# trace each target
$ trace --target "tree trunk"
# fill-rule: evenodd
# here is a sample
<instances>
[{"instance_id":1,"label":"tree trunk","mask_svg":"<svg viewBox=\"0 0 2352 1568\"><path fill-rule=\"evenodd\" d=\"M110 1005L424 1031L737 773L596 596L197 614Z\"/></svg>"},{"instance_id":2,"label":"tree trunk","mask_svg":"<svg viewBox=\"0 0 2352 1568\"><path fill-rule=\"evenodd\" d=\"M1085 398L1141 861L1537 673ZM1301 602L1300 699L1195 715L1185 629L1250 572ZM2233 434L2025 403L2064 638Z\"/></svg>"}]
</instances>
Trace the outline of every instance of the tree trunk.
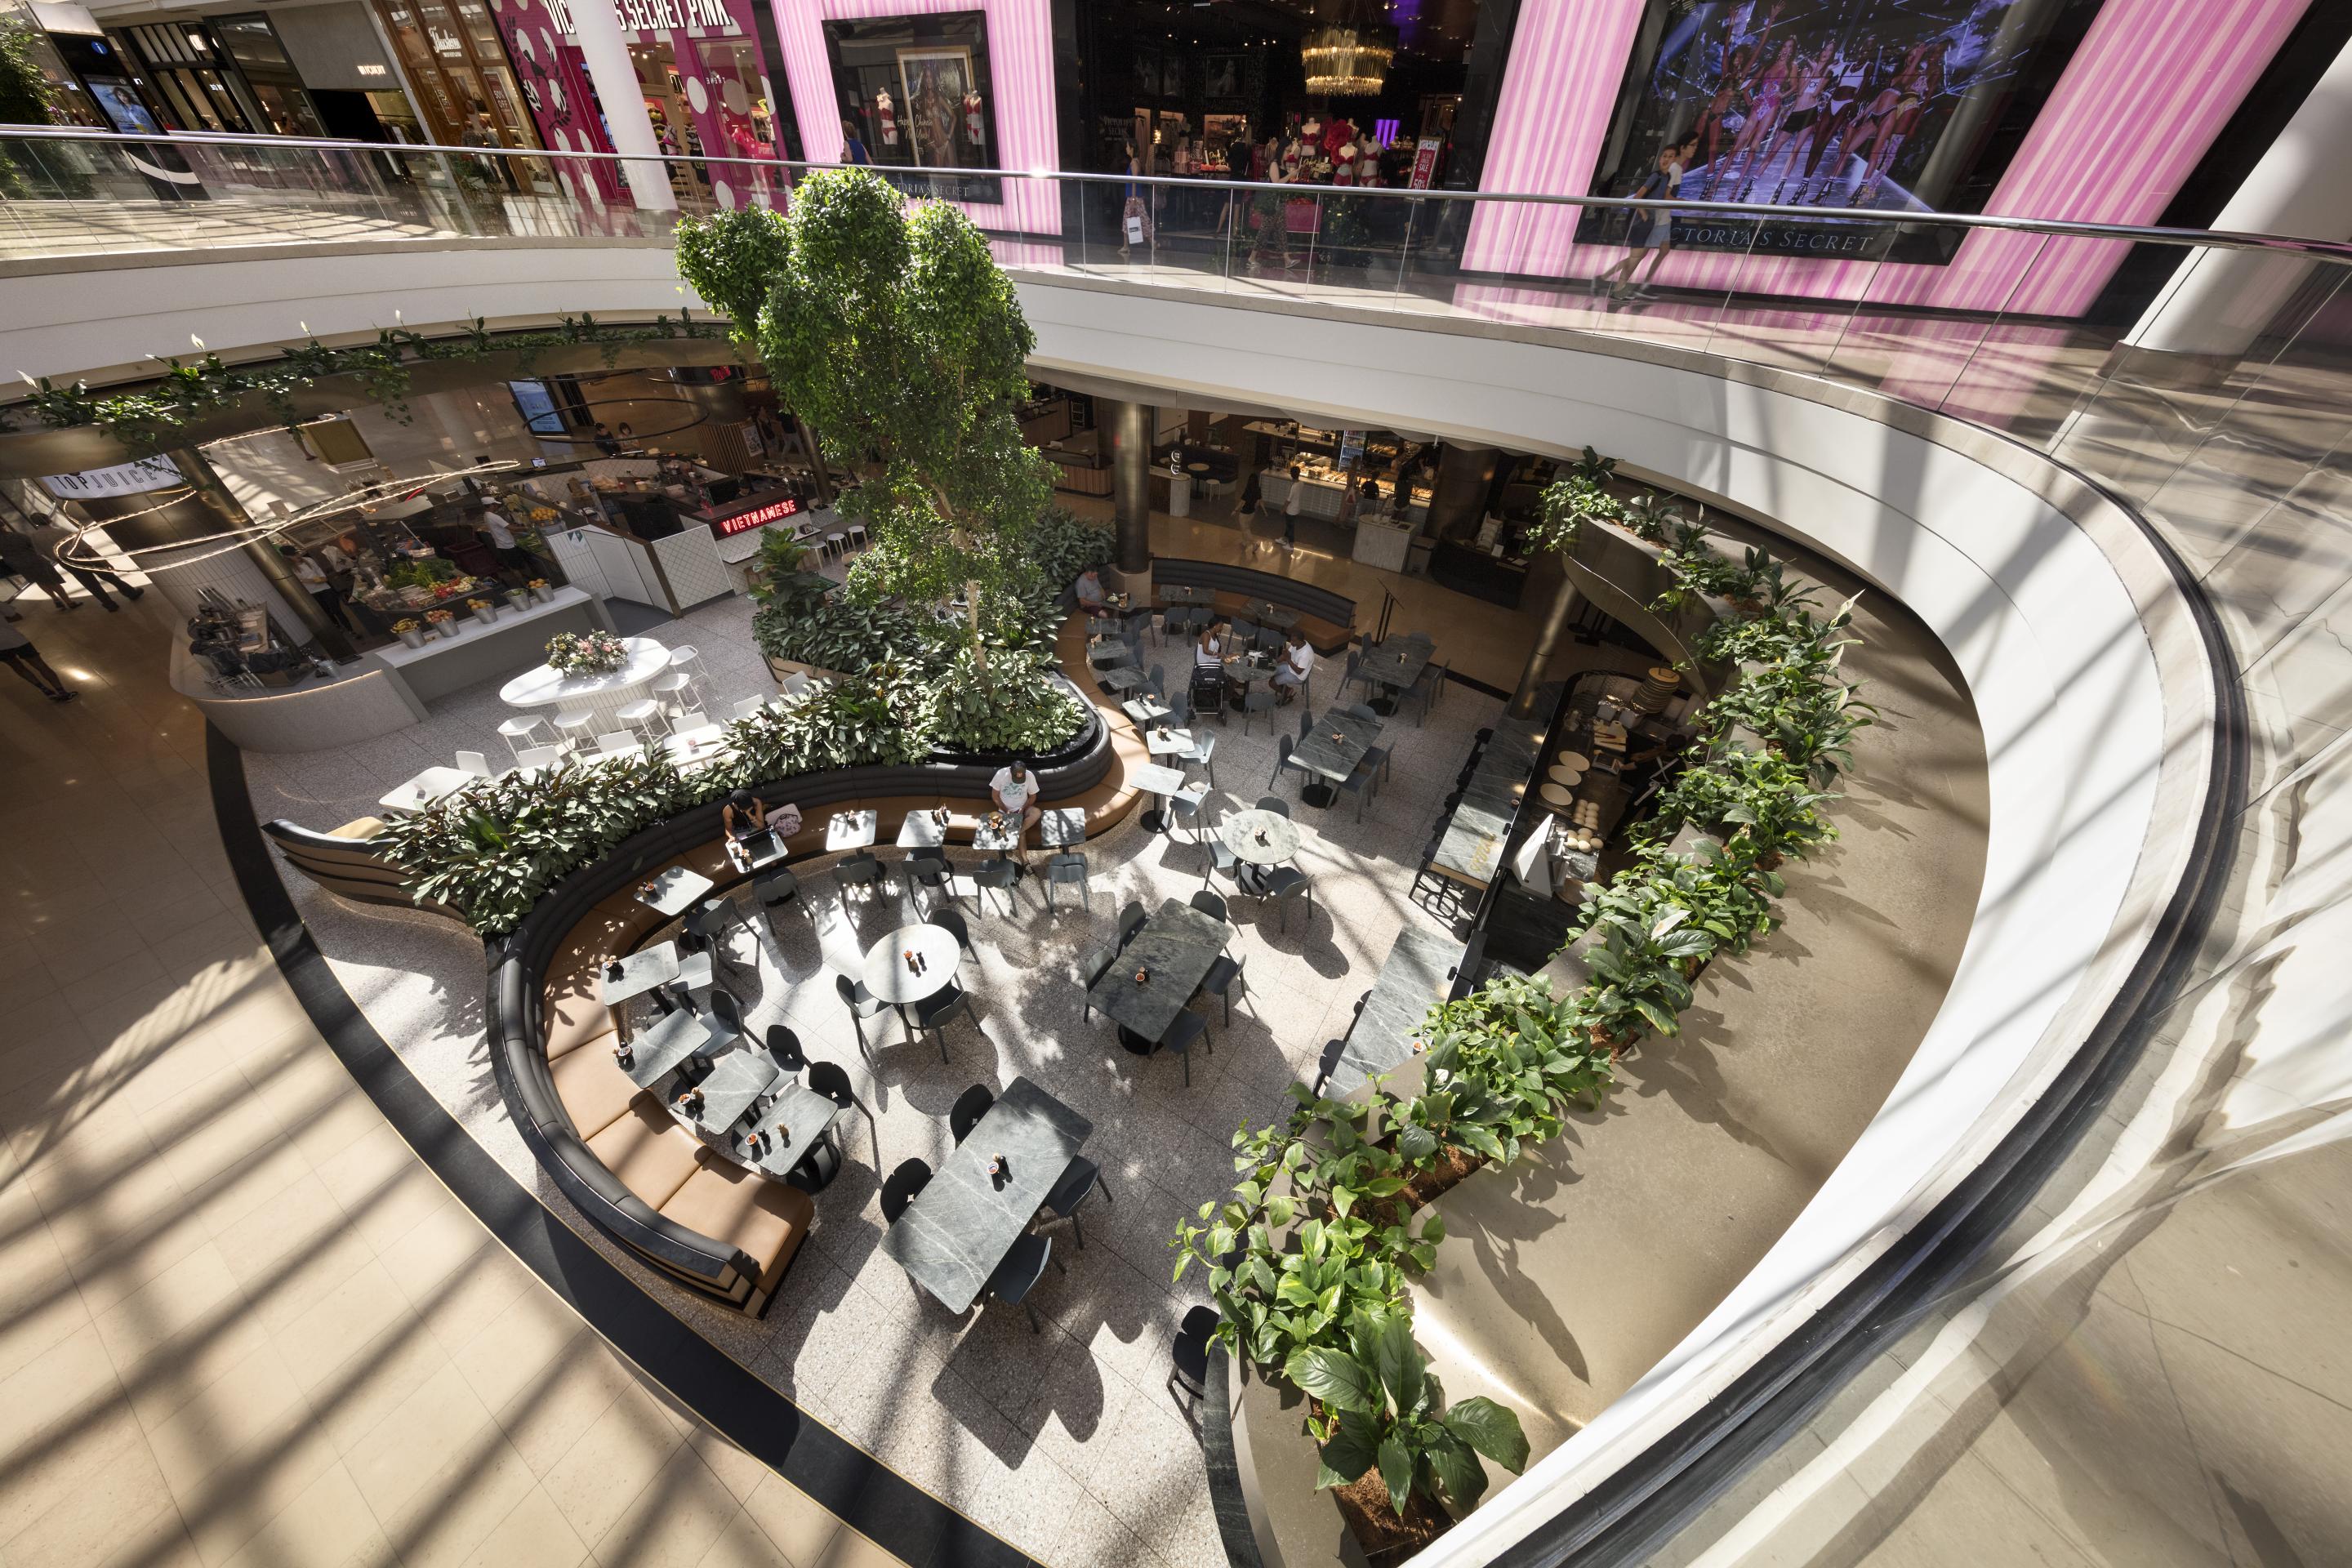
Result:
<instances>
[{"instance_id":1,"label":"tree trunk","mask_svg":"<svg viewBox=\"0 0 2352 1568\"><path fill-rule=\"evenodd\" d=\"M982 584L977 580L968 580L966 586L969 621L975 673L985 682L988 675L980 612Z\"/></svg>"}]
</instances>

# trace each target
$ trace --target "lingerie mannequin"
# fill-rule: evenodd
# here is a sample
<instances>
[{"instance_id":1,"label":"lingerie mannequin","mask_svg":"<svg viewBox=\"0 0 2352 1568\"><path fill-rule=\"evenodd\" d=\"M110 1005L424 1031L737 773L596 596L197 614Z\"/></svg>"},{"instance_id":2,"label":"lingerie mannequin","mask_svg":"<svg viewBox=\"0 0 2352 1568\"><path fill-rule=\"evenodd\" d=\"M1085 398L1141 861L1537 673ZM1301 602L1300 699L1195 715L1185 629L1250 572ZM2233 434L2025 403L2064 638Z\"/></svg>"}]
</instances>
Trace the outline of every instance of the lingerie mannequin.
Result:
<instances>
[{"instance_id":1,"label":"lingerie mannequin","mask_svg":"<svg viewBox=\"0 0 2352 1568\"><path fill-rule=\"evenodd\" d=\"M1358 149L1351 141L1339 148L1334 158L1332 180L1335 184L1350 185L1355 183Z\"/></svg>"},{"instance_id":2,"label":"lingerie mannequin","mask_svg":"<svg viewBox=\"0 0 2352 1568\"><path fill-rule=\"evenodd\" d=\"M968 139L976 150L985 143L985 129L982 110L984 100L975 89L968 93L961 102Z\"/></svg>"},{"instance_id":3,"label":"lingerie mannequin","mask_svg":"<svg viewBox=\"0 0 2352 1568\"><path fill-rule=\"evenodd\" d=\"M896 111L890 93L886 89L878 94L876 102L876 112L883 143L887 146L895 147L899 142Z\"/></svg>"}]
</instances>

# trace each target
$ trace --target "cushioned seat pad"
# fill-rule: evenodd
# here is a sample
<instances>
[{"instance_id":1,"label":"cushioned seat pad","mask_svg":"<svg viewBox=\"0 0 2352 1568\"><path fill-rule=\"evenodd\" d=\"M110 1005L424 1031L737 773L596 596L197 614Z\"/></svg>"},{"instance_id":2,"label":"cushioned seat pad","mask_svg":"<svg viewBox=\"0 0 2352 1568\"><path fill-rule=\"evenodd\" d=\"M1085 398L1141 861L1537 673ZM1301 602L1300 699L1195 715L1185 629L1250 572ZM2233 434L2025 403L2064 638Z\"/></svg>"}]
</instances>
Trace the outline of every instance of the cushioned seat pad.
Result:
<instances>
[{"instance_id":1,"label":"cushioned seat pad","mask_svg":"<svg viewBox=\"0 0 2352 1568\"><path fill-rule=\"evenodd\" d=\"M583 1140L590 1139L619 1119L640 1091L619 1066L606 1042L568 1052L550 1062L549 1071L559 1098L576 1131Z\"/></svg>"},{"instance_id":2,"label":"cushioned seat pad","mask_svg":"<svg viewBox=\"0 0 2352 1568\"><path fill-rule=\"evenodd\" d=\"M588 1149L618 1180L650 1207L659 1211L695 1172L702 1146L695 1137L674 1121L666 1110L650 1093L638 1093L617 1120L586 1141ZM567 1062L582 1055L577 1052L562 1059Z\"/></svg>"},{"instance_id":3,"label":"cushioned seat pad","mask_svg":"<svg viewBox=\"0 0 2352 1568\"><path fill-rule=\"evenodd\" d=\"M700 1153L698 1170L660 1209L665 1218L703 1235L731 1244L752 1258L760 1269L760 1289L770 1291L807 1234L814 1217L814 1205L805 1192L740 1168L704 1149Z\"/></svg>"}]
</instances>

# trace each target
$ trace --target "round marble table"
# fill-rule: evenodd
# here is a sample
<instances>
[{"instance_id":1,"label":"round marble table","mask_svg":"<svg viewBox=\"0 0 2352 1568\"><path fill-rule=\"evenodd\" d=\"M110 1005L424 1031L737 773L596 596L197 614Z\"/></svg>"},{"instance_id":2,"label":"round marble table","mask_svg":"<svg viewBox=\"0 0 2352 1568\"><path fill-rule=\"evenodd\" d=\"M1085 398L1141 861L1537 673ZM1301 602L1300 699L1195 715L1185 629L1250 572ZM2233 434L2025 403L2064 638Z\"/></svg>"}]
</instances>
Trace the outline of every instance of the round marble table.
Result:
<instances>
[{"instance_id":1,"label":"round marble table","mask_svg":"<svg viewBox=\"0 0 2352 1568\"><path fill-rule=\"evenodd\" d=\"M620 709L648 696L653 681L669 669L669 648L647 637L625 638L628 659L620 669L603 675L562 675L543 663L509 680L499 689L500 701L520 709L553 708L558 713L583 710L597 716L592 733L608 732L624 727L616 716Z\"/></svg>"},{"instance_id":2,"label":"round marble table","mask_svg":"<svg viewBox=\"0 0 2352 1568\"><path fill-rule=\"evenodd\" d=\"M928 924L917 924L900 928L870 946L864 958L860 976L869 993L881 1001L902 1006L931 996L945 989L953 981L961 949L953 933L943 928ZM903 955L911 949L922 967L918 971L909 970Z\"/></svg>"},{"instance_id":3,"label":"round marble table","mask_svg":"<svg viewBox=\"0 0 2352 1568\"><path fill-rule=\"evenodd\" d=\"M1297 854L1300 839L1299 827L1291 819L1270 810L1254 809L1233 814L1219 824L1219 839L1241 862L1263 868L1282 864Z\"/></svg>"}]
</instances>

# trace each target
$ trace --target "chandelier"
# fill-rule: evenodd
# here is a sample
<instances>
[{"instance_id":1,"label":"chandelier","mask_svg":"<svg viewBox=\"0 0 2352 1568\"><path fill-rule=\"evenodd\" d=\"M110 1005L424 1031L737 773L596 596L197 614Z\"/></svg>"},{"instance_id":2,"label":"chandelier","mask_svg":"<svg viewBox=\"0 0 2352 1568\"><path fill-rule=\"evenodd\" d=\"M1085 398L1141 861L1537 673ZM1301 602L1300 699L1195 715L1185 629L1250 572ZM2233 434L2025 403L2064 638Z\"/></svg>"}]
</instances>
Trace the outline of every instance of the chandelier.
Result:
<instances>
[{"instance_id":1,"label":"chandelier","mask_svg":"<svg viewBox=\"0 0 2352 1568\"><path fill-rule=\"evenodd\" d=\"M1378 95L1395 53L1393 35L1384 25L1338 20L1317 26L1305 36L1300 49L1309 94L1337 97Z\"/></svg>"}]
</instances>

